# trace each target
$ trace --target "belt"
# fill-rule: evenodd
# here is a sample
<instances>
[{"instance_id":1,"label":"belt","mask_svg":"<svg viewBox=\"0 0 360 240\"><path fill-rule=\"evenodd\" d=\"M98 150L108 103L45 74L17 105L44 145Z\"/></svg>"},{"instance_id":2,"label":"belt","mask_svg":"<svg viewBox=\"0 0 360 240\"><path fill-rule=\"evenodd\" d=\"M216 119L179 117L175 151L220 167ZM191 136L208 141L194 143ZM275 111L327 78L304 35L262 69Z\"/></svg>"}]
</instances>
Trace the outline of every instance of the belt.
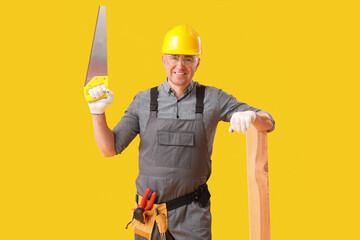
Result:
<instances>
[{"instance_id":1,"label":"belt","mask_svg":"<svg viewBox=\"0 0 360 240\"><path fill-rule=\"evenodd\" d=\"M199 203L201 207L205 207L207 204L211 196L210 192L209 192L207 184L206 183L198 187L198 189L193 192L187 194L169 201L165 202L167 210L168 211L170 211L186 205L190 204L195 201L195 202L199 202ZM137 204L139 204L138 201Z\"/></svg>"},{"instance_id":2,"label":"belt","mask_svg":"<svg viewBox=\"0 0 360 240\"><path fill-rule=\"evenodd\" d=\"M205 207L207 204L209 200L211 195L208 189L208 187L206 183L198 187L198 189L193 192L187 194L172 200L166 202L167 211L170 211L183 206L186 205L190 204L195 201L195 202L199 202L199 203L201 207Z\"/></svg>"}]
</instances>

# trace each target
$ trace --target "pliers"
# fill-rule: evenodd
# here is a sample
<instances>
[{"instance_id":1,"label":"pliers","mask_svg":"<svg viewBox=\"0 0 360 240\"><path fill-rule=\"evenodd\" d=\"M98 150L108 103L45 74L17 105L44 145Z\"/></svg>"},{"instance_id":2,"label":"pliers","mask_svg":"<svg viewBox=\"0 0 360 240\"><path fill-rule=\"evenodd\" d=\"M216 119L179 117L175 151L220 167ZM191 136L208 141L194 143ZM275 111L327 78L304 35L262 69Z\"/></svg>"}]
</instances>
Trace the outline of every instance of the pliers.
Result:
<instances>
[{"instance_id":1,"label":"pliers","mask_svg":"<svg viewBox=\"0 0 360 240\"><path fill-rule=\"evenodd\" d=\"M151 190L149 187L145 192L141 201L140 205L134 210L133 217L134 218L140 222L144 224L148 219L147 211L151 209L153 205L157 194L155 193L157 192L153 192L149 201L147 204L146 203L147 201L147 199L151 191ZM145 207L145 203L146 205Z\"/></svg>"}]
</instances>

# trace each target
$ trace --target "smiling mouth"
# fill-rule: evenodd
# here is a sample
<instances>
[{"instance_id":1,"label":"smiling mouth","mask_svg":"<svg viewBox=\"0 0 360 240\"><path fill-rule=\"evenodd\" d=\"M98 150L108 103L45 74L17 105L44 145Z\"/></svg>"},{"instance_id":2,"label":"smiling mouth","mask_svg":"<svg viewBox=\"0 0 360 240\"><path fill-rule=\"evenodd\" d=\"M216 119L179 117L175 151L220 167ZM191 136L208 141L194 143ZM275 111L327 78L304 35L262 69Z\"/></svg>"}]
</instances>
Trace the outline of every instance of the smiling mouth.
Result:
<instances>
[{"instance_id":1,"label":"smiling mouth","mask_svg":"<svg viewBox=\"0 0 360 240\"><path fill-rule=\"evenodd\" d=\"M183 73L173 72L177 75L185 75L185 73Z\"/></svg>"}]
</instances>

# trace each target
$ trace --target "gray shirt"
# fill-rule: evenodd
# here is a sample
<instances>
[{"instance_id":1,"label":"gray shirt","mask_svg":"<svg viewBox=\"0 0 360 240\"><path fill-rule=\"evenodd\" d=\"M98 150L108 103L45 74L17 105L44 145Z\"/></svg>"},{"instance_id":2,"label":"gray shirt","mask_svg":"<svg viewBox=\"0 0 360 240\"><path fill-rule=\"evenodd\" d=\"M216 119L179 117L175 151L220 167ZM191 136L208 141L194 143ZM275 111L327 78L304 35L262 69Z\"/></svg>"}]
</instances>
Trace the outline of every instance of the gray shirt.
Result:
<instances>
[{"instance_id":1,"label":"gray shirt","mask_svg":"<svg viewBox=\"0 0 360 240\"><path fill-rule=\"evenodd\" d=\"M217 125L219 121L229 122L233 113L243 111L253 111L257 112L262 110L250 106L245 103L239 102L232 96L221 90L214 87L206 86L205 93L203 119L205 127L208 144L209 156L211 156L213 143ZM144 132L150 115L150 89L146 90L138 93L134 98L122 118L113 130L115 138L116 153L118 154L122 152L139 133L141 137ZM195 119L196 93L195 87L200 84L192 80L190 85L185 91L183 96L178 99L169 85L166 78L164 83L158 87L158 118L179 119ZM273 123L273 128L268 130L268 132L273 130L275 126L275 122L269 113Z\"/></svg>"}]
</instances>

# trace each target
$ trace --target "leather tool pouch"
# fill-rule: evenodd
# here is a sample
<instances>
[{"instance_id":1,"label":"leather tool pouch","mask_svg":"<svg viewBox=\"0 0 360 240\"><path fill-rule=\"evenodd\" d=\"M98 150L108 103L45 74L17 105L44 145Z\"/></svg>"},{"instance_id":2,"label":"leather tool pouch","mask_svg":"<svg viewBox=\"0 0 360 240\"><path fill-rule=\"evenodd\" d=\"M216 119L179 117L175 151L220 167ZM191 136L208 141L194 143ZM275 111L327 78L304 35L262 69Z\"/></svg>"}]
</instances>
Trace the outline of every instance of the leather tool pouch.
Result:
<instances>
[{"instance_id":1,"label":"leather tool pouch","mask_svg":"<svg viewBox=\"0 0 360 240\"><path fill-rule=\"evenodd\" d=\"M133 219L131 223L131 225L134 231L134 233L143 237L150 240L152 235L153 229L155 222L156 222L158 226L159 232L162 236L167 231L168 225L168 221L166 205L165 203L161 204L153 204L153 207L149 210L147 211L147 215L148 217L146 222L142 223L134 218ZM138 206L138 204L139 203L135 202L135 206L132 210L132 215L134 211ZM141 202L141 196L139 196L139 200L137 201ZM157 208L157 214L156 212L155 208L156 210Z\"/></svg>"},{"instance_id":2,"label":"leather tool pouch","mask_svg":"<svg viewBox=\"0 0 360 240\"><path fill-rule=\"evenodd\" d=\"M188 194L176 199L170 201L166 203L158 204L153 204L152 208L146 212L147 218L147 222L143 223L139 221L134 218L134 212L138 206L138 202L141 202L142 198L139 194L138 199L135 203L135 206L132 210L133 220L132 218L131 224L135 234L139 235L150 240L155 222L156 222L160 233L161 239L165 239L165 235L170 233L167 232L168 226L168 217L167 212L187 204L189 204L194 201L199 203L200 207L206 207L210 199L211 195L208 189L207 184L203 184L194 192Z\"/></svg>"}]
</instances>

